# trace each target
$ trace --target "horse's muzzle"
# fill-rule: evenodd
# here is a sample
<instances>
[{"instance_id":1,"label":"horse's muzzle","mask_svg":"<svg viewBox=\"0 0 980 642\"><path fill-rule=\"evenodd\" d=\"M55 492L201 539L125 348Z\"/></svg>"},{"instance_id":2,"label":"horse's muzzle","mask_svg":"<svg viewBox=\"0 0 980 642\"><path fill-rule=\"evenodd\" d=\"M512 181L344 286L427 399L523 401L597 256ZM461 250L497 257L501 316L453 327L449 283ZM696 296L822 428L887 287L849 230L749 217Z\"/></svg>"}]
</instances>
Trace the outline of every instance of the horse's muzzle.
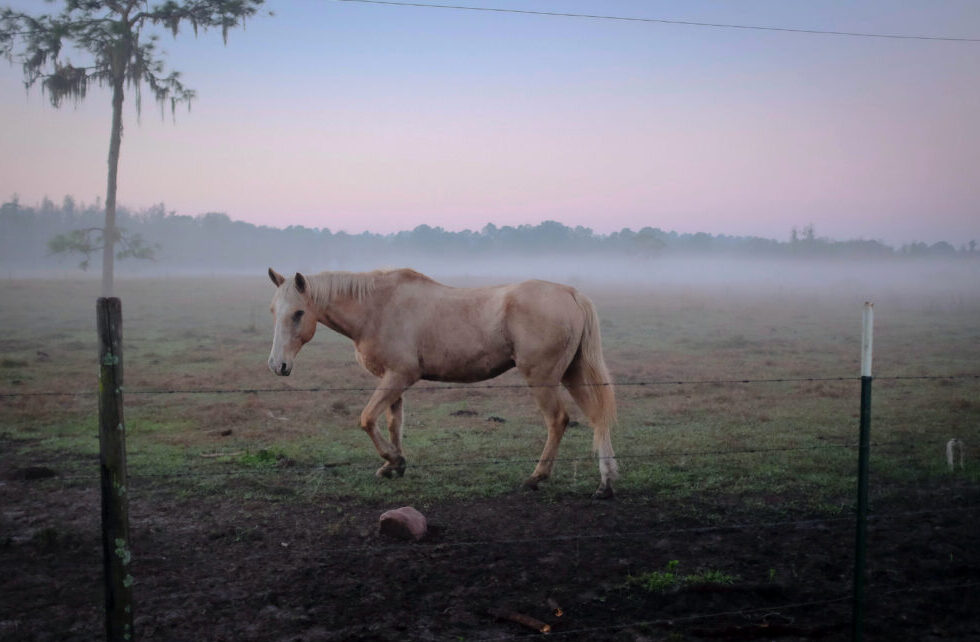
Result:
<instances>
[{"instance_id":1,"label":"horse's muzzle","mask_svg":"<svg viewBox=\"0 0 980 642\"><path fill-rule=\"evenodd\" d=\"M276 374L282 376L288 376L291 371L291 365L285 362L277 363L270 360L269 365L270 369Z\"/></svg>"}]
</instances>

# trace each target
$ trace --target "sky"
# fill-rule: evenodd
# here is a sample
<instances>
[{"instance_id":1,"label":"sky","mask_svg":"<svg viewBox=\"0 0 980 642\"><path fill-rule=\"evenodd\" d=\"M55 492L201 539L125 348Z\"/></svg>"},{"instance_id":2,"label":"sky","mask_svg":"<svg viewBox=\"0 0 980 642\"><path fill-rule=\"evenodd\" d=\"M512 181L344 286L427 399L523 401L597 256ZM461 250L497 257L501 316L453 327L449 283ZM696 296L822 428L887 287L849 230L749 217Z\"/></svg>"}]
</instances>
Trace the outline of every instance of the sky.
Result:
<instances>
[{"instance_id":1,"label":"sky","mask_svg":"<svg viewBox=\"0 0 980 642\"><path fill-rule=\"evenodd\" d=\"M606 234L627 227L788 239L792 228L813 225L818 237L878 239L893 245L914 241L963 243L980 238L980 43L889 39L369 4L331 0L271 0L265 11L222 43L220 32L161 37L167 62L198 95L191 108L164 115L148 97L138 117L131 93L127 98L118 192L121 205L137 210L160 203L179 214L223 213L254 224L388 233L425 224L455 230L556 221ZM20 65L0 63L0 200L17 196L25 206L70 195L87 204L104 197L110 117L109 93L92 89L82 104L54 109L38 88L25 92ZM975 0L842 1L728 0L431 0L443 4L820 30L980 38L980 15ZM48 13L60 5L23 0L0 0L0 6Z\"/></svg>"}]
</instances>

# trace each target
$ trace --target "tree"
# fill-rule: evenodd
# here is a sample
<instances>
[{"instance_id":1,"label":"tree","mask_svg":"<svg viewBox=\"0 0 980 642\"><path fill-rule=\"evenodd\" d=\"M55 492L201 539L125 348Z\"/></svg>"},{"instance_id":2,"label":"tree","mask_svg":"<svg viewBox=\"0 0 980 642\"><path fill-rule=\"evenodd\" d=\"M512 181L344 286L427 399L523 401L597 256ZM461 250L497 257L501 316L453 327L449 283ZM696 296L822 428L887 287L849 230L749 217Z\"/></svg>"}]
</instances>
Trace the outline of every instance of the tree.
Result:
<instances>
[{"instance_id":1,"label":"tree","mask_svg":"<svg viewBox=\"0 0 980 642\"><path fill-rule=\"evenodd\" d=\"M177 71L167 72L157 47L158 35L144 35L144 30L154 26L165 27L176 37L182 25L190 25L194 32L220 27L225 43L230 29L243 25L246 18L253 16L264 0L169 0L152 5L148 0L65 0L61 14L34 16L7 8L0 9L0 53L13 63L16 58L23 66L25 88L30 89L39 83L55 109L69 99L76 104L85 98L90 85L108 86L111 92L112 116L110 132L104 227L79 231L54 242L54 248L87 252L102 251L102 296L112 295L115 246L122 240L115 223L118 170L123 125L122 118L124 95L127 89L134 91L137 113L141 110L142 90L147 86L163 111L168 103L173 115L179 102L189 104L196 94L183 84ZM131 239L120 256L146 256L148 249L139 239ZM76 66L64 55L67 48L86 53L92 58L87 66ZM93 232L102 238L93 240L90 236Z\"/></svg>"}]
</instances>

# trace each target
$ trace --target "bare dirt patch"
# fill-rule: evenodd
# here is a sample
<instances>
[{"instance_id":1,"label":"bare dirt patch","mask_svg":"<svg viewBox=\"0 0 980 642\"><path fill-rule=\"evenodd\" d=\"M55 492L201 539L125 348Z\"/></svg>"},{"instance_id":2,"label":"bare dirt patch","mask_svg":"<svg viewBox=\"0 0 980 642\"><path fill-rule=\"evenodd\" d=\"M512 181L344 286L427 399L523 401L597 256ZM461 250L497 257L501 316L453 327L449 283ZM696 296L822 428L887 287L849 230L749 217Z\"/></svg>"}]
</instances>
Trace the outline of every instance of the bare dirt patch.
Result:
<instances>
[{"instance_id":1,"label":"bare dirt patch","mask_svg":"<svg viewBox=\"0 0 980 642\"><path fill-rule=\"evenodd\" d=\"M438 502L419 507L429 520L430 534L418 544L387 539L378 534L378 517L388 506L342 501L312 501L288 495L288 485L281 500L248 500L225 495L182 497L173 479L137 478L131 482L137 639L151 640L482 640L541 635L524 625L498 616L502 613L522 614L548 624L557 639L582 640L849 639L853 525L849 516L806 515L779 509L785 498L771 497L772 514L744 510L738 498L705 497L695 505L671 506L648 496L623 496L612 502L517 492L487 499ZM5 575L0 592L0 640L92 640L102 634L97 482L19 475L33 463L6 456L0 466L0 567ZM975 524L979 489L952 481L908 492L903 501L878 500L870 528L868 640L966 640L980 637L980 563ZM674 559L679 574L715 571L734 578L731 583L684 582L651 592L629 578L664 569Z\"/></svg>"}]
</instances>

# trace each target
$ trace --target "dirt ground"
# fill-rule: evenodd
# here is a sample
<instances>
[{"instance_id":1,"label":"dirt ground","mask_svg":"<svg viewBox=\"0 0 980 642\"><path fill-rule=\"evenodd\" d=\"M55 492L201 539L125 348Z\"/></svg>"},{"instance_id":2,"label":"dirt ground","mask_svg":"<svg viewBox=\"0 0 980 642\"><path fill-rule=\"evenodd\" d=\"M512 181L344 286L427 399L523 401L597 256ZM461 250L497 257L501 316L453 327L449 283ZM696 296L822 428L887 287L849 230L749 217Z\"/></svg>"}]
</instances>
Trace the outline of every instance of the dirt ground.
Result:
<instances>
[{"instance_id":1,"label":"dirt ground","mask_svg":"<svg viewBox=\"0 0 980 642\"><path fill-rule=\"evenodd\" d=\"M653 497L621 496L610 502L519 491L497 498L423 505L431 529L420 543L390 540L378 534L378 517L388 506L312 501L289 494L289 477L262 482L283 490L281 500L230 500L241 493L186 494L173 479L131 479L135 638L146 640L484 640L544 636L527 626L500 616L509 613L527 615L551 626L550 638L566 640L850 640L854 520L801 514L781 509L784 498L771 497L772 514L744 510L738 498L705 498L699 506L668 506ZM19 460L0 438L0 572L0 640L94 640L103 636L98 482L82 483ZM916 487L897 501L876 500L870 528L866 640L980 640L980 550L976 523L980 489L951 480L940 487ZM664 569L674 559L678 575L717 570L734 577L733 584L683 582L664 591L649 591L628 578Z\"/></svg>"}]
</instances>

